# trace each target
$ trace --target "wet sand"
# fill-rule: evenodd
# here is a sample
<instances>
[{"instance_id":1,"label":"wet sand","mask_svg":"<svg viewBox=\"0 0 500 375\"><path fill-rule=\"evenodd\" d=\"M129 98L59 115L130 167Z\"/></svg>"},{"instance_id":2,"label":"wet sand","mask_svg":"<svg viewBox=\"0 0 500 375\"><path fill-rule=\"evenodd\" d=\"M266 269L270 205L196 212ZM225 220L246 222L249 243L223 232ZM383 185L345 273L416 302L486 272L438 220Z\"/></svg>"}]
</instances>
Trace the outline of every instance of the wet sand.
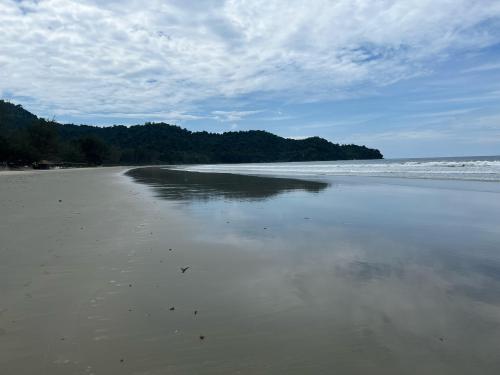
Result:
<instances>
[{"instance_id":1,"label":"wet sand","mask_svg":"<svg viewBox=\"0 0 500 375\"><path fill-rule=\"evenodd\" d=\"M168 174L149 169L123 176L123 167L90 170L70 170L0 175L0 374L265 374L495 374L499 372L500 312L500 189L490 184L451 182L421 182L354 178L311 181L193 174L178 172ZM190 266L184 274L180 268Z\"/></svg>"},{"instance_id":2,"label":"wet sand","mask_svg":"<svg viewBox=\"0 0 500 375\"><path fill-rule=\"evenodd\" d=\"M173 233L182 233L185 224L178 218L159 214L153 200L148 199L121 175L124 168L29 172L0 175L1 216L0 229L0 374L90 374L163 373L169 362L167 352L174 353L174 348L160 347L159 341L178 335L178 328L193 318L191 311L181 316L182 309L195 309L181 295L179 285L188 280L182 279L178 268L186 261L176 253L169 253L165 246L185 248L182 237L174 238ZM200 345L196 321L191 333L178 338L193 343L193 350ZM175 303L180 312L172 315L168 308Z\"/></svg>"}]
</instances>

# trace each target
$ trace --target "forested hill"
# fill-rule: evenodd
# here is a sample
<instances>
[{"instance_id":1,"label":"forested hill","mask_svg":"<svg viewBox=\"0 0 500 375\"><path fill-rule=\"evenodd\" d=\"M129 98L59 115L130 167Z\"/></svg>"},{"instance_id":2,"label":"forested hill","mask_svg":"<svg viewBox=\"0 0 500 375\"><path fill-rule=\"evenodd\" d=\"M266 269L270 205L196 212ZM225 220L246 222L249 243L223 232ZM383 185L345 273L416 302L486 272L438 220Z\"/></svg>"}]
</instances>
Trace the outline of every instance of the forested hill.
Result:
<instances>
[{"instance_id":1,"label":"forested hill","mask_svg":"<svg viewBox=\"0 0 500 375\"><path fill-rule=\"evenodd\" d=\"M101 127L82 125L63 124L39 118L17 105L0 100L0 160L16 163L30 163L44 159L54 161L95 164L202 163L276 162L363 159L378 159L383 157L378 150L356 145L339 145L318 137L313 137L301 140L283 138L264 131L243 131L222 133L194 132L175 126L163 123L146 123L146 125Z\"/></svg>"}]
</instances>

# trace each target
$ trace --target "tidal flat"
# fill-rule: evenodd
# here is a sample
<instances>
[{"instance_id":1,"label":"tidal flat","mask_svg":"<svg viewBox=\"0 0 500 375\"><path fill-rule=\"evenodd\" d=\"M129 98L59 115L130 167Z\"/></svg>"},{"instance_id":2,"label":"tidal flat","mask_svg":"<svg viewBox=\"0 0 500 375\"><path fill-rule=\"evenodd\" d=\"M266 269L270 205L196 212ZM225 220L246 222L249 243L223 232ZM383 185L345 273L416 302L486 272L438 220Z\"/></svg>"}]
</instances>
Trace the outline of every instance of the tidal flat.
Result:
<instances>
[{"instance_id":1,"label":"tidal flat","mask_svg":"<svg viewBox=\"0 0 500 375\"><path fill-rule=\"evenodd\" d=\"M157 168L105 168L0 174L0 373L11 374L485 374L500 373L500 186L496 182L424 180L348 176L312 177L308 179L249 176L225 173L203 173Z\"/></svg>"}]
</instances>

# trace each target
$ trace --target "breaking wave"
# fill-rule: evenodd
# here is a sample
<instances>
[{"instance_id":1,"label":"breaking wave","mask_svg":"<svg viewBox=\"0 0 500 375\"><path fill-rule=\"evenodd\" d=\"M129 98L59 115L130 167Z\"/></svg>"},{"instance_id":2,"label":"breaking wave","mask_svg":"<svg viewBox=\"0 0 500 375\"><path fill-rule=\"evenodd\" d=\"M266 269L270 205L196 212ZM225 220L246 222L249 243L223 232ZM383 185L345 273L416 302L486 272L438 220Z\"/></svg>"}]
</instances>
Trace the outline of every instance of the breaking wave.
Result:
<instances>
[{"instance_id":1,"label":"breaking wave","mask_svg":"<svg viewBox=\"0 0 500 375\"><path fill-rule=\"evenodd\" d=\"M500 181L500 156L498 157L456 158L422 159L399 159L360 161L299 162L281 163L229 164L201 165L180 166L176 167L189 171L246 174L283 176L367 176L413 178L452 179L492 181Z\"/></svg>"}]
</instances>

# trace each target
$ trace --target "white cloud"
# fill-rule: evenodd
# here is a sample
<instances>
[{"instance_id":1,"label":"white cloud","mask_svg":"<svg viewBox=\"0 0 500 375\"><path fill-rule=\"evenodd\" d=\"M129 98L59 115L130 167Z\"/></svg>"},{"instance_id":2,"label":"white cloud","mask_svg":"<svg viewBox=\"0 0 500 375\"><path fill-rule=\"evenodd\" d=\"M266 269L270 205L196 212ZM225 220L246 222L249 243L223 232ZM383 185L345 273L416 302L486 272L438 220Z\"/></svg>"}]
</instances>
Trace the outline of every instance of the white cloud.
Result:
<instances>
[{"instance_id":1,"label":"white cloud","mask_svg":"<svg viewBox=\"0 0 500 375\"><path fill-rule=\"evenodd\" d=\"M482 64L482 65L471 68L465 69L464 68L463 73L471 73L488 71L492 70L496 70L500 69L500 63L490 63L488 64Z\"/></svg>"},{"instance_id":2,"label":"white cloud","mask_svg":"<svg viewBox=\"0 0 500 375\"><path fill-rule=\"evenodd\" d=\"M119 113L171 113L186 114L199 109L200 103L208 100L252 95L300 101L346 96L359 85L383 85L427 72L435 60L443 59L455 50L480 48L500 41L500 36L487 25L500 17L500 2L493 0L357 0L317 0L313 1L293 0L161 1L115 0L111 1L83 0L0 0L0 93L4 96L12 95L32 98L34 108L41 112L97 114L104 116ZM246 111L220 111L213 114L224 121L236 121L247 115Z\"/></svg>"},{"instance_id":3,"label":"white cloud","mask_svg":"<svg viewBox=\"0 0 500 375\"><path fill-rule=\"evenodd\" d=\"M98 113L86 113L91 116L100 117L138 119L138 120L149 119L156 121L173 122L179 121L190 120L196 120L205 119L206 117L191 114L177 111L157 112L130 112L123 113L119 112L109 112L104 114ZM74 115L84 115L79 111L72 111L71 113ZM60 113L55 113L59 115L64 114L68 114L68 111L63 111Z\"/></svg>"},{"instance_id":4,"label":"white cloud","mask_svg":"<svg viewBox=\"0 0 500 375\"><path fill-rule=\"evenodd\" d=\"M449 111L450 117L446 119L441 118L437 121L419 122L418 125L414 124L405 124L405 128L400 128L383 131L373 131L369 133L364 133L350 134L349 141L371 144L391 144L395 145L402 142L424 142L435 141L447 143L452 142L460 142L466 144L500 144L500 113L494 113L486 115L469 116L469 111ZM447 117L446 113L434 113L439 117Z\"/></svg>"},{"instance_id":5,"label":"white cloud","mask_svg":"<svg viewBox=\"0 0 500 375\"><path fill-rule=\"evenodd\" d=\"M440 122L443 118L454 117L470 113L475 111L480 108L475 107L473 108L469 108L457 109L441 111L434 112L430 111L423 113L416 113L405 116L408 118L421 119L434 119L438 118Z\"/></svg>"},{"instance_id":6,"label":"white cloud","mask_svg":"<svg viewBox=\"0 0 500 375\"><path fill-rule=\"evenodd\" d=\"M443 99L437 98L414 101L414 103L419 104L433 104L452 103L450 104L457 103L482 102L492 101L496 101L500 99L500 91L490 91L492 92L487 92L481 95L473 95L457 97L450 97Z\"/></svg>"},{"instance_id":7,"label":"white cloud","mask_svg":"<svg viewBox=\"0 0 500 375\"><path fill-rule=\"evenodd\" d=\"M400 130L383 132L372 134L356 134L352 136L352 139L363 142L374 143L382 141L400 142L406 140L437 140L446 138L450 135L447 132L438 130L428 129L421 129L417 130Z\"/></svg>"},{"instance_id":8,"label":"white cloud","mask_svg":"<svg viewBox=\"0 0 500 375\"><path fill-rule=\"evenodd\" d=\"M261 110L245 111L222 111L218 110L220 111L212 111L213 119L223 122L234 122L239 121L246 117L262 112Z\"/></svg>"}]
</instances>

